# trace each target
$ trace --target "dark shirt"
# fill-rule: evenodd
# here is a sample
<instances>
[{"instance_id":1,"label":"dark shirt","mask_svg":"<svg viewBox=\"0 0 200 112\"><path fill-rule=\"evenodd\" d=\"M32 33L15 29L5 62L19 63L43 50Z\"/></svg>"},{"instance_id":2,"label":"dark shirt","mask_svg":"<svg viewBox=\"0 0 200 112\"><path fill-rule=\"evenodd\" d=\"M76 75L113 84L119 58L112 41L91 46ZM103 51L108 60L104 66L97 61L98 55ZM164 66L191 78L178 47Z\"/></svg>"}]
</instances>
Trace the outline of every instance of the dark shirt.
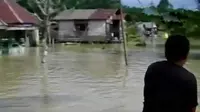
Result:
<instances>
[{"instance_id":1,"label":"dark shirt","mask_svg":"<svg viewBox=\"0 0 200 112\"><path fill-rule=\"evenodd\" d=\"M160 61L162 62L157 62L152 64L149 66L145 75L144 98L144 105L143 112L191 112L192 108L196 107L198 105L197 96L197 82L195 76L184 68L182 67L166 61Z\"/></svg>"}]
</instances>

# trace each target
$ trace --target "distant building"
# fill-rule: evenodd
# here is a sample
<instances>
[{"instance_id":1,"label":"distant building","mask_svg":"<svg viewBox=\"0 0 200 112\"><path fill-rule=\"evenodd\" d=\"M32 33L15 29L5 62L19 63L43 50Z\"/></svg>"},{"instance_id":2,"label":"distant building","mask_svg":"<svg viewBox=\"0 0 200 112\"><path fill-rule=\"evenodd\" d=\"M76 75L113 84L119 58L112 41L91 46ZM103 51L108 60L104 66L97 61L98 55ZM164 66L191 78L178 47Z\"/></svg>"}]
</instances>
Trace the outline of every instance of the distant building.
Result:
<instances>
[{"instance_id":1,"label":"distant building","mask_svg":"<svg viewBox=\"0 0 200 112\"><path fill-rule=\"evenodd\" d=\"M159 13L155 7L146 7L148 8L144 8L143 13L149 15L159 16Z\"/></svg>"},{"instance_id":2,"label":"distant building","mask_svg":"<svg viewBox=\"0 0 200 112\"><path fill-rule=\"evenodd\" d=\"M134 25L136 25L137 31L137 32L140 37L141 42L146 43L147 36L148 37L156 37L158 27L157 29L157 27L156 23L152 22L138 22Z\"/></svg>"},{"instance_id":3,"label":"distant building","mask_svg":"<svg viewBox=\"0 0 200 112\"><path fill-rule=\"evenodd\" d=\"M163 22L180 22L180 20L175 16L170 15L170 13L165 13L161 14L161 15Z\"/></svg>"},{"instance_id":4,"label":"distant building","mask_svg":"<svg viewBox=\"0 0 200 112\"><path fill-rule=\"evenodd\" d=\"M136 26L139 27L143 27L144 24L146 27L147 28L157 28L157 27L156 23L152 22L136 22Z\"/></svg>"},{"instance_id":5,"label":"distant building","mask_svg":"<svg viewBox=\"0 0 200 112\"><path fill-rule=\"evenodd\" d=\"M28 37L33 37L28 39L32 39L34 43L31 44L38 44L39 40L39 29L38 24L39 26L39 20L32 14L15 2L16 1L10 0L1 0L0 3L0 38L10 38L8 37L14 38L17 40L19 40L21 38L25 38L29 35L27 34L32 34Z\"/></svg>"},{"instance_id":6,"label":"distant building","mask_svg":"<svg viewBox=\"0 0 200 112\"><path fill-rule=\"evenodd\" d=\"M121 27L120 23L120 10L118 9L73 9L71 10L66 10L57 15L53 20L57 21L58 23L58 39L59 41L68 42L105 42L112 41L116 36L120 42L121 38L121 34L120 31Z\"/></svg>"}]
</instances>

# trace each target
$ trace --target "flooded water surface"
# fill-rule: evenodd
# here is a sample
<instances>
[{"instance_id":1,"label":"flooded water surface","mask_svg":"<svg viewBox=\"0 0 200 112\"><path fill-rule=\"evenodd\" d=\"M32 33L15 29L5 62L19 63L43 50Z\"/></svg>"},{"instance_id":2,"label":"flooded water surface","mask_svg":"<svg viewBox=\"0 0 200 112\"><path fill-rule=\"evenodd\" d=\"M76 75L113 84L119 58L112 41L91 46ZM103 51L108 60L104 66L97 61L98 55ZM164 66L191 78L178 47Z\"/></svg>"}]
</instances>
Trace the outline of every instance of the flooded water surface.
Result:
<instances>
[{"instance_id":1,"label":"flooded water surface","mask_svg":"<svg viewBox=\"0 0 200 112\"><path fill-rule=\"evenodd\" d=\"M0 57L0 111L5 112L141 112L143 105L143 80L145 71L148 65L151 63L162 59L162 53L159 52L159 48L154 49L150 48L130 48L128 54L129 66L125 68L123 54L121 46L117 45L106 46L103 50L101 46L93 45L75 45L65 46L59 45L49 51L47 59L47 63L43 64L40 63L40 48L27 48L23 56L4 56ZM188 69L194 72L198 80L200 80L200 71L198 67L200 63L200 59L192 58L187 65Z\"/></svg>"}]
</instances>

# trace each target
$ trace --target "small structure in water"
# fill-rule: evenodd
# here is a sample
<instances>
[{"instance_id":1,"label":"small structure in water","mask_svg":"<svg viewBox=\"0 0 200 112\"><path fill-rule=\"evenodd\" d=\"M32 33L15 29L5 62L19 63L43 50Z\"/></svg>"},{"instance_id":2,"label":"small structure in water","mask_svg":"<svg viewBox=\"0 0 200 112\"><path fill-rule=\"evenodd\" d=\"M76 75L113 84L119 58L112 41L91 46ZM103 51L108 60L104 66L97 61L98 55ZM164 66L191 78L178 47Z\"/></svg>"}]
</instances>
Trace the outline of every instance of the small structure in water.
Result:
<instances>
[{"instance_id":1,"label":"small structure in water","mask_svg":"<svg viewBox=\"0 0 200 112\"><path fill-rule=\"evenodd\" d=\"M12 38L8 39L6 38L2 38L0 41L0 54L3 55L7 54L10 55L14 55L22 53L23 55L24 51L24 47L18 43Z\"/></svg>"},{"instance_id":2,"label":"small structure in water","mask_svg":"<svg viewBox=\"0 0 200 112\"><path fill-rule=\"evenodd\" d=\"M59 35L57 40L61 42L87 42L91 43L96 42L102 43L107 42L114 42L115 37L117 38L119 43L121 40L121 34L122 36L120 21L120 9L74 9L72 10L66 10L57 15L53 20L58 22L59 30Z\"/></svg>"},{"instance_id":3,"label":"small structure in water","mask_svg":"<svg viewBox=\"0 0 200 112\"><path fill-rule=\"evenodd\" d=\"M0 3L0 9L4 9L2 10L0 10L0 38L4 37L9 38L15 38L16 42L20 40L20 38L24 38L26 41L30 41L30 45L35 46L39 44L39 26L38 28L39 23L39 19L30 13L25 9L15 2L10 0L1 0Z\"/></svg>"},{"instance_id":4,"label":"small structure in water","mask_svg":"<svg viewBox=\"0 0 200 112\"><path fill-rule=\"evenodd\" d=\"M136 23L136 25L137 31L140 37L141 44L139 45L143 46L141 45L146 45L146 41L149 40L152 42L153 42L153 41L157 36L156 37L157 33L157 25L153 22L140 22Z\"/></svg>"}]
</instances>

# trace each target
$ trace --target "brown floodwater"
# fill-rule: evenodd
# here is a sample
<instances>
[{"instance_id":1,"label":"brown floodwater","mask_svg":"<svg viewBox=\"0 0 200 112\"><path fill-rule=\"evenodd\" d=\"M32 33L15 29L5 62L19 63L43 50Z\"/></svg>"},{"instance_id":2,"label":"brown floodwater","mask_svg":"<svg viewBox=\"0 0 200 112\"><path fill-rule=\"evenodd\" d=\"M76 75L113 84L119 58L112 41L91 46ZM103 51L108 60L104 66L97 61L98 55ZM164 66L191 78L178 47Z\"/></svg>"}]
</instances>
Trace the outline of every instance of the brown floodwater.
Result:
<instances>
[{"instance_id":1,"label":"brown floodwater","mask_svg":"<svg viewBox=\"0 0 200 112\"><path fill-rule=\"evenodd\" d=\"M143 92L143 81L145 70L150 63L163 59L162 49L158 47L154 48L150 47L144 48L134 48L130 47L128 51L128 67L125 67L124 58L121 45L110 45L102 49L102 45L72 45L68 46L62 45L56 45L55 48L51 48L47 57L47 63L43 64L40 63L41 59L40 57L41 53L40 48L26 48L24 54L19 56L18 55L2 56L0 58L0 111L3 112L142 112ZM196 55L191 57L186 67L191 70L196 76L199 82L200 80L200 70L198 66L200 65L200 56ZM198 83L199 87L200 83Z\"/></svg>"}]
</instances>

